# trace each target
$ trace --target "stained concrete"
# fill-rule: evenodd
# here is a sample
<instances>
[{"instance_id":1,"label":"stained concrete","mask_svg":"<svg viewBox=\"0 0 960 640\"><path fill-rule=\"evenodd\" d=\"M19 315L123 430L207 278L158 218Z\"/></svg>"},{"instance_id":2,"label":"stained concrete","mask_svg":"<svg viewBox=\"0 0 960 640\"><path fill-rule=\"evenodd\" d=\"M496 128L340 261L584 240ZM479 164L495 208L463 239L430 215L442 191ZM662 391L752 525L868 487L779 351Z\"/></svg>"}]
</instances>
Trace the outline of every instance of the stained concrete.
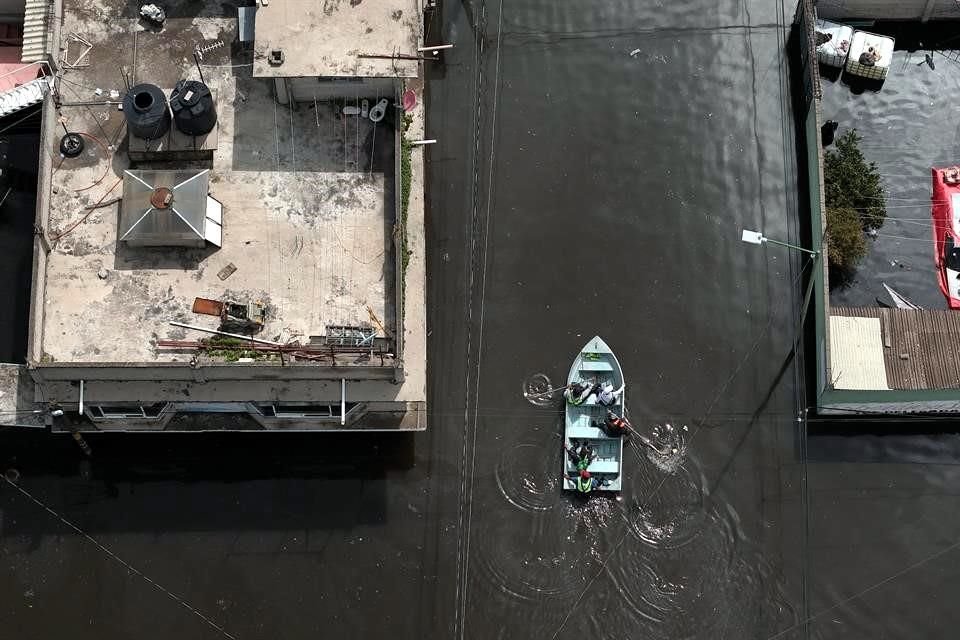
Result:
<instances>
[{"instance_id":1,"label":"stained concrete","mask_svg":"<svg viewBox=\"0 0 960 640\"><path fill-rule=\"evenodd\" d=\"M180 78L198 78L191 54L194 44L235 40L236 17L206 16L201 7L194 18L170 18L162 30L147 29L126 13L126 3L116 1L66 4L63 34L78 33L92 43L89 67L66 71L60 86L67 128L87 134L85 152L77 159L61 159L52 140L53 191L46 229L53 245L46 276L43 360L61 362L117 362L184 361L189 354L156 353L152 340L198 338L168 324L172 320L216 327L216 319L190 313L194 296L262 303L269 310L263 338L284 341L322 334L327 324L381 323L388 332L395 330L393 231L394 223L393 114L376 126L362 118L342 118L335 103L277 105L272 96L272 81L252 78L249 53L239 52L231 58L229 46L204 55L203 77L218 94L219 144L211 164L195 163L197 169L211 167L211 195L224 203L224 247L199 250L117 246L118 205L85 209L120 196L122 171L130 166L125 153L123 114L115 104L69 105L73 103L106 100L111 89L126 92L119 65L137 81L171 87ZM216 274L231 262L238 270L223 282ZM168 169L192 166L182 163L137 165Z\"/></svg>"},{"instance_id":2,"label":"stained concrete","mask_svg":"<svg viewBox=\"0 0 960 640\"><path fill-rule=\"evenodd\" d=\"M419 2L415 0L273 0L257 8L255 28L255 76L280 77L418 77L418 64L417 60L362 58L358 54L402 55L415 56L420 38ZM284 55L282 64L274 66L267 61L270 50L281 49Z\"/></svg>"}]
</instances>

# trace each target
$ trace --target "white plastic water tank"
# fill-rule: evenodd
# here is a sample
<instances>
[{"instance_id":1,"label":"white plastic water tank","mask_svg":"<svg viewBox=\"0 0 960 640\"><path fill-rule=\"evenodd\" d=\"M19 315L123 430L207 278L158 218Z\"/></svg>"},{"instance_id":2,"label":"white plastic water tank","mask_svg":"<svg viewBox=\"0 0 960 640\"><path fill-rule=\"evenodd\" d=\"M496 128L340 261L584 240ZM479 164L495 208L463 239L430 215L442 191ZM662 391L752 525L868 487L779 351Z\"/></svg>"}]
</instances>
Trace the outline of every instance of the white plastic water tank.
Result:
<instances>
[{"instance_id":1,"label":"white plastic water tank","mask_svg":"<svg viewBox=\"0 0 960 640\"><path fill-rule=\"evenodd\" d=\"M848 58L846 64L846 71L850 74L870 79L879 80L884 80L891 65L895 40L889 37L862 31L855 31L853 37ZM873 64L864 64L861 58L864 54L872 54L876 57Z\"/></svg>"},{"instance_id":2,"label":"white plastic water tank","mask_svg":"<svg viewBox=\"0 0 960 640\"><path fill-rule=\"evenodd\" d=\"M823 20L817 20L815 30L819 34L825 34L830 36L830 40L816 47L819 62L824 65L834 67L843 68L848 56L854 31L851 27L844 25Z\"/></svg>"}]
</instances>

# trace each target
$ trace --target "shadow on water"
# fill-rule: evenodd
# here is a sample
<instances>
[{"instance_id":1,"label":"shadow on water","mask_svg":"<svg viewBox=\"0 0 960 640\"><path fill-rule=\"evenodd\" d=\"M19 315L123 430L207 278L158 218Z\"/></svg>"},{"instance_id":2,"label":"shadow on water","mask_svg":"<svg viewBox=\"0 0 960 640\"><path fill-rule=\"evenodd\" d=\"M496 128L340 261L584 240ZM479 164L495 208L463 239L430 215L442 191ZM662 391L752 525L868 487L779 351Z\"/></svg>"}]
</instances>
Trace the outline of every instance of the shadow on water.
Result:
<instances>
[{"instance_id":1,"label":"shadow on water","mask_svg":"<svg viewBox=\"0 0 960 640\"><path fill-rule=\"evenodd\" d=\"M18 113L0 120L0 159L0 272L5 275L0 291L4 303L0 311L0 362L23 363L26 358L29 311L32 288L32 257L36 199L37 168L39 159L39 109L33 114Z\"/></svg>"},{"instance_id":2,"label":"shadow on water","mask_svg":"<svg viewBox=\"0 0 960 640\"><path fill-rule=\"evenodd\" d=\"M414 434L194 434L98 434L85 436L93 451L91 458L84 455L69 436L8 430L0 435L0 465L4 471L14 469L19 476L18 485L89 533L162 530L167 531L300 528L313 529L345 529L360 524L384 524L386 520L386 490L391 474L401 474L413 467ZM19 518L5 522L3 533L36 536L63 529L60 523L41 510L25 510Z\"/></svg>"},{"instance_id":3,"label":"shadow on water","mask_svg":"<svg viewBox=\"0 0 960 640\"><path fill-rule=\"evenodd\" d=\"M835 434L811 436L808 441L808 454L810 462L821 463L874 463L960 465L960 433L922 434L918 433L910 435L874 434L861 433L854 435Z\"/></svg>"}]
</instances>

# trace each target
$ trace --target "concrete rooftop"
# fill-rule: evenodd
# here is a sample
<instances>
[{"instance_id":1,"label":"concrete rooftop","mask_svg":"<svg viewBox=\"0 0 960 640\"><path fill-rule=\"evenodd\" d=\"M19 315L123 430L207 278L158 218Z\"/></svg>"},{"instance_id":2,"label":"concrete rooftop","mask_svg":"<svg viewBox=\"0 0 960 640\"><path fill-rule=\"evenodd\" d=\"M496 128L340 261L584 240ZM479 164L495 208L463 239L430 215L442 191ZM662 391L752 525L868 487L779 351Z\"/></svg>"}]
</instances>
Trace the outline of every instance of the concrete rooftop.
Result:
<instances>
[{"instance_id":1,"label":"concrete rooftop","mask_svg":"<svg viewBox=\"0 0 960 640\"><path fill-rule=\"evenodd\" d=\"M419 6L416 0L272 0L258 8L256 14L254 75L274 77L417 77L417 60L361 58L357 54L416 55L420 36ZM267 61L270 50L282 49L285 61L279 66L271 66Z\"/></svg>"},{"instance_id":2,"label":"concrete rooftop","mask_svg":"<svg viewBox=\"0 0 960 640\"><path fill-rule=\"evenodd\" d=\"M210 195L223 202L223 248L131 248L117 245L118 204L87 210L88 205L111 202L123 192L118 179L130 165L126 155L124 118L115 105L64 105L61 111L70 129L88 134L86 149L79 158L61 160L54 139L49 146L54 170L47 232L54 246L47 260L41 359L58 362L164 362L189 360L190 353L156 352L154 339L197 339L204 336L168 325L173 320L216 328L218 319L190 312L195 296L266 304L269 313L261 339L285 341L323 334L326 325L371 323L373 315L390 331L394 330L393 181L393 131L387 120L376 126L362 118L339 118L334 104L284 106L275 104L269 80L252 78L249 55L230 58L230 46L205 54L204 78L219 96L219 144L211 163L141 164L137 167L211 169ZM66 71L60 90L65 103L103 100L111 89L126 92L118 64L138 82L150 81L167 90L180 78L198 78L190 53L195 44L221 40L229 45L236 37L236 10L213 2L172 5L162 31L144 30L125 1L66 1L62 34L78 33L94 44L87 67ZM217 274L230 263L237 270L223 281Z\"/></svg>"}]
</instances>

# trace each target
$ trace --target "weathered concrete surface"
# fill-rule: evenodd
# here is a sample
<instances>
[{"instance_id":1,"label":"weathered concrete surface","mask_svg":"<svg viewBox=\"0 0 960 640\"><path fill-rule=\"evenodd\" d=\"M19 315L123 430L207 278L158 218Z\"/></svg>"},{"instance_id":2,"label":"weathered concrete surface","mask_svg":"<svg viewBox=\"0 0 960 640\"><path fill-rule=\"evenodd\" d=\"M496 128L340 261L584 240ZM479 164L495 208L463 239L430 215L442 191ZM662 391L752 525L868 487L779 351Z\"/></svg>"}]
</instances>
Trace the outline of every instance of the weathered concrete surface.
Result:
<instances>
[{"instance_id":1,"label":"weathered concrete surface","mask_svg":"<svg viewBox=\"0 0 960 640\"><path fill-rule=\"evenodd\" d=\"M251 78L249 66L232 68L209 66L203 76L219 95L219 142L211 172L211 195L224 203L224 243L220 250L148 249L117 246L117 205L90 210L84 208L119 196L119 177L128 165L123 149L123 116L113 105L63 107L68 128L91 135L81 158L61 160L55 150L52 205L47 228L54 245L48 265L43 357L55 361L115 362L189 359L189 355L157 354L150 341L198 337L167 325L172 320L215 327L215 319L193 315L190 309L194 296L264 303L269 311L263 338L284 341L323 333L326 324L382 323L388 332L394 331L394 263L390 248L394 221L392 116L377 125L360 118L341 118L336 104L278 106L271 96L271 81ZM77 102L97 99L94 89L124 91L117 61L132 69L134 41L137 49L136 79L171 87L178 78L197 78L189 53L194 43L217 39L232 41L236 30L235 18L170 18L161 32L144 31L133 18L123 16L125 3L113 2L66 6L64 34L76 32L94 43L90 67L66 72L62 85L63 100ZM204 57L209 65L233 64L222 48ZM223 282L216 274L231 262L238 270Z\"/></svg>"},{"instance_id":2,"label":"weathered concrete surface","mask_svg":"<svg viewBox=\"0 0 960 640\"><path fill-rule=\"evenodd\" d=\"M304 402L341 402L341 384L339 380L260 380L250 381L212 380L202 384L184 381L132 381L121 384L111 381L90 381L85 384L85 397L88 404L102 402L124 402L134 398L139 402L147 404L163 401L191 401L202 395L203 400L209 402L267 402L292 397ZM392 384L388 381L366 380L346 380L347 402L374 399L378 400L415 401L422 399L414 386ZM51 382L44 385L45 399L67 406L77 405L79 399L79 386L68 382Z\"/></svg>"},{"instance_id":3,"label":"weathered concrete surface","mask_svg":"<svg viewBox=\"0 0 960 640\"><path fill-rule=\"evenodd\" d=\"M421 33L418 0L273 0L257 8L256 14L254 75L270 77L418 77L418 62L414 60L359 58L357 54L416 55ZM285 61L279 66L269 65L267 57L272 49L282 49Z\"/></svg>"},{"instance_id":4,"label":"weathered concrete surface","mask_svg":"<svg viewBox=\"0 0 960 640\"><path fill-rule=\"evenodd\" d=\"M34 405L34 386L25 365L5 364L0 364L0 425L37 426L43 426L43 419Z\"/></svg>"}]
</instances>

